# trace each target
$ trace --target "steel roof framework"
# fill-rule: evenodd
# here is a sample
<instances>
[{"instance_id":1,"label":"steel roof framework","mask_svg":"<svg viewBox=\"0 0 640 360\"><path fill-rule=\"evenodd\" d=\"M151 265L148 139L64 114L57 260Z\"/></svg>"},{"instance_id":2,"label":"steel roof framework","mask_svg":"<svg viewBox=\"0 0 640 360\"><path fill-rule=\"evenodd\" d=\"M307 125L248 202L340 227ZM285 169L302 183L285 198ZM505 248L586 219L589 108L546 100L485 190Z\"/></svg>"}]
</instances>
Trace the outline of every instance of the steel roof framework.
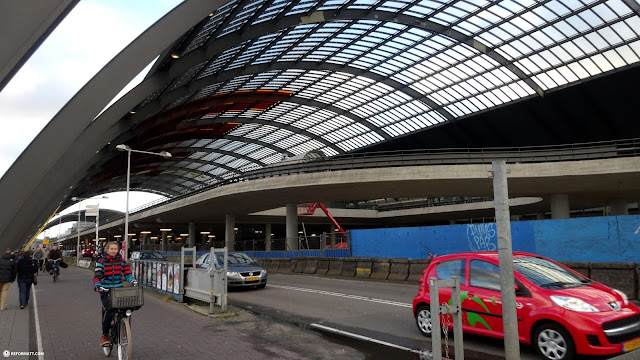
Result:
<instances>
[{"instance_id":1,"label":"steel roof framework","mask_svg":"<svg viewBox=\"0 0 640 360\"><path fill-rule=\"evenodd\" d=\"M544 96L545 91L567 85L640 60L640 22L637 2L629 0L590 1L554 0L536 2L523 0L503 1L460 0L455 1L233 1L223 5L168 51L154 69L172 73L174 78L134 107L135 114L127 118L133 131L148 119L194 101L222 96L231 102L247 101L253 97L270 98L265 92L291 92L290 99L278 101L265 109L244 109L186 116L175 126L180 129L217 124L238 124L218 139L205 138L158 145L154 149L189 148L192 154L167 161L161 166L183 167L186 174L210 175L208 185L280 161L285 153L295 155L319 149L330 156L352 151L507 103L534 96ZM243 144L210 147L212 143L235 137L243 139ZM206 146L206 156L197 148ZM222 153L213 156L216 148Z\"/></svg>"},{"instance_id":2,"label":"steel roof framework","mask_svg":"<svg viewBox=\"0 0 640 360\"><path fill-rule=\"evenodd\" d=\"M148 145L140 150L190 149L173 159L138 162L135 189L177 196L219 182L312 150L321 150L330 156L362 149L523 99L545 96L545 92L567 86L640 62L640 6L637 0L504 0L425 0L231 1L227 3L186 0L165 21L161 20L106 66L103 72L125 66L127 54L143 57L141 51L171 42L142 83L98 116L98 100L87 101L83 96L96 96L101 80L94 80L55 117L60 127L68 126L73 117L85 129L69 133L69 138L54 147L42 140L27 149L16 172L31 164L46 147L51 149L47 167L15 196L20 209L5 216L7 223L0 223L3 234L8 231L10 222L35 210L31 200L42 199L47 192L64 193L58 196L47 195L47 208L31 216L41 218L54 202L63 206L71 196L82 196L123 189L123 166L106 166L122 155L112 148L119 143ZM170 124L180 136L165 136L167 123L149 127L149 120L202 100L226 101L228 108L223 110L219 103L188 113ZM68 176L72 187L61 178L45 187L41 182L58 164L79 163ZM254 108L246 99L254 97L260 107ZM9 185L20 181L18 174L13 174ZM203 12L207 6L219 8ZM121 81L119 74L112 82Z\"/></svg>"}]
</instances>

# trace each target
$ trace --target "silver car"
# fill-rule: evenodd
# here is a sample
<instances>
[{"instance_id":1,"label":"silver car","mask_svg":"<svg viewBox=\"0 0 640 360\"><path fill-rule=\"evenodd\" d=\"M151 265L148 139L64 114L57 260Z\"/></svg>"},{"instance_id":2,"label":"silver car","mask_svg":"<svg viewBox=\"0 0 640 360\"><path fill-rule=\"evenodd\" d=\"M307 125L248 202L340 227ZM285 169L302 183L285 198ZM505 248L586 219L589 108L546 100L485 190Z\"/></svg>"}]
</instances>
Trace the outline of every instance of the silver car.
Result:
<instances>
[{"instance_id":1,"label":"silver car","mask_svg":"<svg viewBox=\"0 0 640 360\"><path fill-rule=\"evenodd\" d=\"M229 287L240 287L255 286L258 288L264 288L267 283L267 271L255 263L255 261L243 252L229 252L227 264L227 281ZM203 268L209 268L211 262L210 253L201 255L196 262L196 267ZM223 269L224 253L215 253L214 259L215 269Z\"/></svg>"}]
</instances>

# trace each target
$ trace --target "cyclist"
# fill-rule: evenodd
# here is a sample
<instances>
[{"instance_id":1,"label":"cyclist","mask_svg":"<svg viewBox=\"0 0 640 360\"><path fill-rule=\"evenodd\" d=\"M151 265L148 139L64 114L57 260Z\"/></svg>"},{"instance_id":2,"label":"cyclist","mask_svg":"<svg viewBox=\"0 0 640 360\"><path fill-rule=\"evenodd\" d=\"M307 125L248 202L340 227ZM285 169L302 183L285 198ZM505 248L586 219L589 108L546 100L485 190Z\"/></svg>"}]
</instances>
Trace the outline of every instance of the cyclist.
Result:
<instances>
[{"instance_id":1,"label":"cyclist","mask_svg":"<svg viewBox=\"0 0 640 360\"><path fill-rule=\"evenodd\" d=\"M95 292L104 289L109 289L123 286L122 277L134 286L138 285L137 281L133 276L129 266L122 258L119 252L119 246L117 242L113 241L108 243L105 247L106 251L105 255L96 260L93 283ZM109 330L113 316L112 312L107 311L108 303L108 292L99 292L102 304L102 308L104 315L102 322L102 334L100 342L102 346L109 346L110 342L109 335Z\"/></svg>"},{"instance_id":2,"label":"cyclist","mask_svg":"<svg viewBox=\"0 0 640 360\"><path fill-rule=\"evenodd\" d=\"M54 274L53 273L54 270L56 272L56 276L60 276L60 272L59 261L53 261L56 260L62 260L62 254L61 250L59 250L57 245L53 245L52 249L49 252L47 256L48 262L49 262L50 274Z\"/></svg>"},{"instance_id":3,"label":"cyclist","mask_svg":"<svg viewBox=\"0 0 640 360\"><path fill-rule=\"evenodd\" d=\"M43 265L44 259L43 261L44 253L41 247L37 247L34 253L33 254L33 259L37 261L38 270L41 271L43 270Z\"/></svg>"}]
</instances>

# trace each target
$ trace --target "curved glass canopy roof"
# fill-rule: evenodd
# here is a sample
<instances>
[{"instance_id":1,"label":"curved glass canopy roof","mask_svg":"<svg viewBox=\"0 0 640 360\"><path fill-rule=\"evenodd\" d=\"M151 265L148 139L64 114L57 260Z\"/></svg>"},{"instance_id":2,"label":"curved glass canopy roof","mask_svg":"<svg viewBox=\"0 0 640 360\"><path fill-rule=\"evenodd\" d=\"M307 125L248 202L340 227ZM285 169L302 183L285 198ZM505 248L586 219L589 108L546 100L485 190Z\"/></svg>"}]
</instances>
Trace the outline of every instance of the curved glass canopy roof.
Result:
<instances>
[{"instance_id":1,"label":"curved glass canopy roof","mask_svg":"<svg viewBox=\"0 0 640 360\"><path fill-rule=\"evenodd\" d=\"M172 152L171 160L150 156L132 162L132 188L177 196L313 150L319 150L330 156L347 153L518 100L544 96L546 92L637 63L640 59L640 6L637 0L520 0L498 1L474 0L386 0L339 0L317 1L258 0L229 2L211 13L162 55L149 76L156 72L172 72L177 74L160 89L147 96L122 121L130 130L114 140L139 150ZM84 190L96 193L121 190L125 184L119 157L114 156L95 168Z\"/></svg>"}]
</instances>

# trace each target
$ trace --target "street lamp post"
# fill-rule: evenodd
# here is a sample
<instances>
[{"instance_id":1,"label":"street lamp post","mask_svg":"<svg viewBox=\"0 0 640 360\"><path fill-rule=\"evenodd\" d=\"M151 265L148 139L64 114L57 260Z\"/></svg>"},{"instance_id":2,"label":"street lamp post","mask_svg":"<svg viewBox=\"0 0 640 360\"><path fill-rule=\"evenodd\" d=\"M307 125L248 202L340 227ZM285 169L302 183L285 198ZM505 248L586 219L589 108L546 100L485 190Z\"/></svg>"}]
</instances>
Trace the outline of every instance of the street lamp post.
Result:
<instances>
[{"instance_id":1,"label":"street lamp post","mask_svg":"<svg viewBox=\"0 0 640 360\"><path fill-rule=\"evenodd\" d=\"M125 228L124 232L125 242L125 248L123 252L123 257L124 261L128 261L128 251L131 245L128 235L129 198L130 176L130 165L131 153L133 152L161 156L165 158L171 158L172 155L168 152L164 151L158 153L154 152L135 150L124 144L120 144L116 146L116 150L123 151L127 151L127 164L126 187L126 199L125 222Z\"/></svg>"},{"instance_id":2,"label":"street lamp post","mask_svg":"<svg viewBox=\"0 0 640 360\"><path fill-rule=\"evenodd\" d=\"M77 254L77 263L80 259L80 222L81 206L80 202L84 200L95 199L93 198L88 198L72 197L71 201L79 201L78 203L79 207L78 212L78 219L77 224L78 222L77 237L77 246L76 250ZM98 227L98 220L96 217L96 239L98 235L97 225ZM107 195L99 197L103 199L108 199ZM86 220L86 215L85 218Z\"/></svg>"}]
</instances>

